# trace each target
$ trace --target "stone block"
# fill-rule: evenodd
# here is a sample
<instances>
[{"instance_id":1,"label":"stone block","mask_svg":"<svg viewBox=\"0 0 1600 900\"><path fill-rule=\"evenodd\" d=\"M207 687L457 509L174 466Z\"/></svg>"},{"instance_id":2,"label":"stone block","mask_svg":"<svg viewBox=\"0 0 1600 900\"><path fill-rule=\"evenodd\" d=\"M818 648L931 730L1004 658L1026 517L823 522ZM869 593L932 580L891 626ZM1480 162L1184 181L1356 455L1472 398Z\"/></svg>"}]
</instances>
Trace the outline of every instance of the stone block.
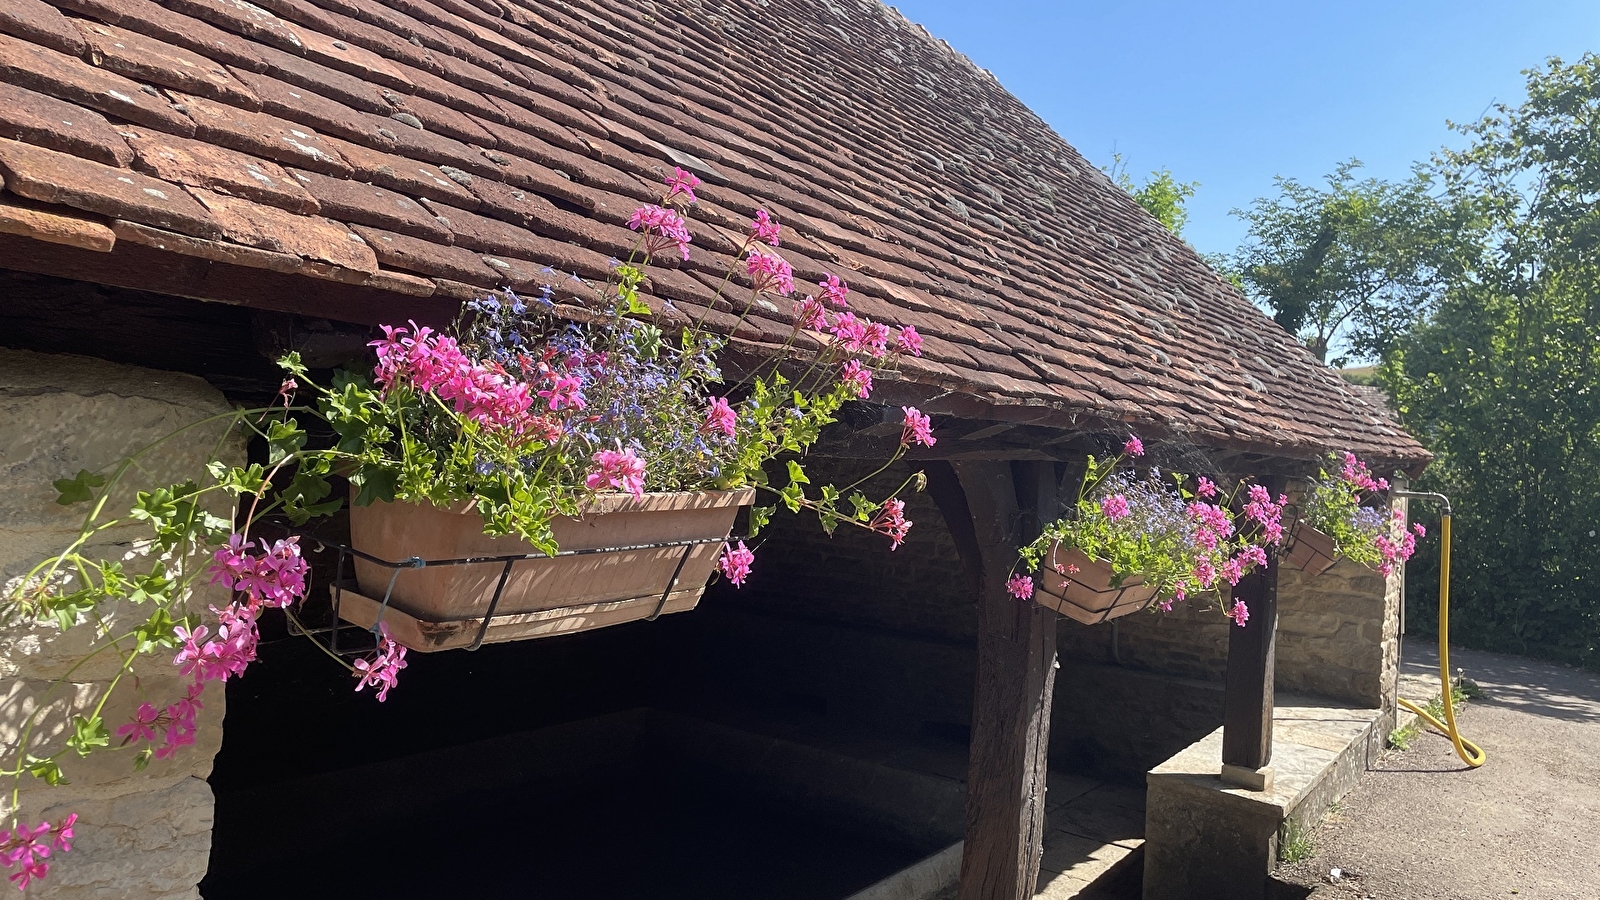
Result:
<instances>
[{"instance_id":1,"label":"stone block","mask_svg":"<svg viewBox=\"0 0 1600 900\"><path fill-rule=\"evenodd\" d=\"M1264 900L1268 877L1276 861L1280 832L1286 822L1307 828L1356 783L1394 718L1382 710L1338 706L1302 698L1282 697L1275 711L1276 738L1272 758L1273 780L1260 791L1234 787L1221 778L1221 728L1150 771L1146 801L1144 900Z\"/></svg>"},{"instance_id":2,"label":"stone block","mask_svg":"<svg viewBox=\"0 0 1600 900\"><path fill-rule=\"evenodd\" d=\"M76 538L85 509L57 506L51 481L101 469L186 425L230 409L223 397L200 379L80 357L0 350L0 529L0 584L13 585L37 563ZM40 898L192 898L208 864L213 800L206 778L221 740L225 696L219 684L204 693L196 744L135 773L130 752L102 752L83 759L69 754L61 763L70 784L51 788L28 778L18 798L22 817L34 821L78 813L74 851L52 859L51 876L29 894ZM97 644L90 628L81 626L62 633L54 624L14 623L0 629L0 747L8 765L31 719L30 748L58 748L72 715L89 710L117 672L118 662L109 654L69 673L72 664ZM145 459L147 475L111 495L108 510L126 506L135 490L196 475L222 433L221 426L196 428ZM182 697L187 684L163 653L141 659L132 670L140 691L126 678L102 710L110 729L128 721L141 701L163 706ZM139 529L118 528L103 532L89 550L135 563L150 550ZM97 611L113 634L148 616L145 608L105 604ZM190 598L193 610L228 601L227 591L206 584ZM242 446L225 446L225 456L242 457ZM0 818L11 814L9 794L0 804Z\"/></svg>"}]
</instances>

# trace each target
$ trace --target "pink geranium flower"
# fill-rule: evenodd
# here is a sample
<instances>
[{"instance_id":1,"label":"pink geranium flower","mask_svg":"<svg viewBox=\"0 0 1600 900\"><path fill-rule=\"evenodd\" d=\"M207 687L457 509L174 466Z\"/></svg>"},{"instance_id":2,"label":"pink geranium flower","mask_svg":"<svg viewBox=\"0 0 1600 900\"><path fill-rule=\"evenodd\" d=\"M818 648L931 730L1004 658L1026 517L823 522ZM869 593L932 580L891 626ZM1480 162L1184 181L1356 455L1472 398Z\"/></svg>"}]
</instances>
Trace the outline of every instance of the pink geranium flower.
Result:
<instances>
[{"instance_id":1,"label":"pink geranium flower","mask_svg":"<svg viewBox=\"0 0 1600 900\"><path fill-rule=\"evenodd\" d=\"M884 356L887 352L887 346L891 336L890 328L880 323L874 322L867 322L864 329L862 344L871 356L876 359Z\"/></svg>"},{"instance_id":2,"label":"pink geranium flower","mask_svg":"<svg viewBox=\"0 0 1600 900\"><path fill-rule=\"evenodd\" d=\"M719 571L736 587L741 587L750 574L754 558L753 552L748 549L741 539L735 548L724 543L718 565Z\"/></svg>"},{"instance_id":3,"label":"pink geranium flower","mask_svg":"<svg viewBox=\"0 0 1600 900\"><path fill-rule=\"evenodd\" d=\"M383 326L385 338L372 342L379 360L373 376L386 395L400 386L408 386L419 392L431 392L453 407L457 413L475 422L521 434L530 424L530 409L534 399L527 385L509 378L500 366L476 362L462 351L454 338L434 335L431 329L417 326L413 321L410 328Z\"/></svg>"},{"instance_id":4,"label":"pink geranium flower","mask_svg":"<svg viewBox=\"0 0 1600 900\"><path fill-rule=\"evenodd\" d=\"M847 298L850 290L847 282L830 273L818 285L822 290L822 299L840 310L849 307Z\"/></svg>"},{"instance_id":5,"label":"pink geranium flower","mask_svg":"<svg viewBox=\"0 0 1600 900\"><path fill-rule=\"evenodd\" d=\"M842 382L853 386L856 397L860 399L866 399L870 396L873 385L872 373L870 369L861 365L858 360L850 359L844 366L841 377Z\"/></svg>"},{"instance_id":6,"label":"pink geranium flower","mask_svg":"<svg viewBox=\"0 0 1600 900\"><path fill-rule=\"evenodd\" d=\"M664 199L669 201L681 194L688 203L696 203L698 199L694 192L702 183L701 179L680 167L675 167L672 174L664 180L668 190Z\"/></svg>"},{"instance_id":7,"label":"pink geranium flower","mask_svg":"<svg viewBox=\"0 0 1600 900\"><path fill-rule=\"evenodd\" d=\"M931 418L914 407L902 407L904 418L903 429L901 441L903 445L909 446L913 443L931 447L935 444L936 440L931 431Z\"/></svg>"},{"instance_id":8,"label":"pink geranium flower","mask_svg":"<svg viewBox=\"0 0 1600 900\"><path fill-rule=\"evenodd\" d=\"M896 351L918 357L922 355L923 339L914 327L908 325L902 328L897 340Z\"/></svg>"},{"instance_id":9,"label":"pink geranium flower","mask_svg":"<svg viewBox=\"0 0 1600 900\"><path fill-rule=\"evenodd\" d=\"M647 255L654 256L669 248L676 248L684 261L688 260L690 255L689 246L692 239L685 220L675 211L658 206L648 205L636 209L629 219L628 225L630 229L641 232L644 238L644 248Z\"/></svg>"},{"instance_id":10,"label":"pink geranium flower","mask_svg":"<svg viewBox=\"0 0 1600 900\"><path fill-rule=\"evenodd\" d=\"M220 583L229 590L235 590L243 579L255 569L255 560L248 552L254 542L246 541L242 533L231 534L227 543L214 552L211 583Z\"/></svg>"},{"instance_id":11,"label":"pink geranium flower","mask_svg":"<svg viewBox=\"0 0 1600 900\"><path fill-rule=\"evenodd\" d=\"M729 438L733 438L736 432L737 414L730 406L725 398L718 397L711 399L703 429L706 433L719 432Z\"/></svg>"},{"instance_id":12,"label":"pink geranium flower","mask_svg":"<svg viewBox=\"0 0 1600 900\"><path fill-rule=\"evenodd\" d=\"M126 743L152 740L156 737L154 729L160 714L153 705L148 702L143 702L138 707L132 721L117 728L115 734Z\"/></svg>"},{"instance_id":13,"label":"pink geranium flower","mask_svg":"<svg viewBox=\"0 0 1600 900\"><path fill-rule=\"evenodd\" d=\"M892 497L885 501L879 511L869 523L868 527L872 530L889 536L892 542L891 550L897 549L903 542L913 523L904 517L905 503L898 498Z\"/></svg>"},{"instance_id":14,"label":"pink geranium flower","mask_svg":"<svg viewBox=\"0 0 1600 900\"><path fill-rule=\"evenodd\" d=\"M197 627L192 633L180 626L174 630L183 643L173 662L179 666L181 674L192 676L197 684L218 680L224 681L243 673L256 656L259 634L256 623L256 606L235 603L219 611L214 605L211 609L219 620L216 636L211 640L205 640L209 630L204 626Z\"/></svg>"},{"instance_id":15,"label":"pink geranium flower","mask_svg":"<svg viewBox=\"0 0 1600 900\"><path fill-rule=\"evenodd\" d=\"M1120 494L1114 494L1102 499L1100 505L1102 513L1110 520L1115 521L1131 514L1131 507L1125 496Z\"/></svg>"},{"instance_id":16,"label":"pink geranium flower","mask_svg":"<svg viewBox=\"0 0 1600 900\"><path fill-rule=\"evenodd\" d=\"M1353 487L1361 490L1376 491L1384 491L1388 489L1389 485L1386 479L1374 478L1371 474L1367 465L1353 454L1348 452L1343 455L1343 464L1341 472L1341 478Z\"/></svg>"},{"instance_id":17,"label":"pink geranium flower","mask_svg":"<svg viewBox=\"0 0 1600 900\"><path fill-rule=\"evenodd\" d=\"M1020 600L1029 600L1034 594L1034 583L1031 576L1017 572L1008 581L1006 587L1009 594Z\"/></svg>"},{"instance_id":18,"label":"pink geranium flower","mask_svg":"<svg viewBox=\"0 0 1600 900\"><path fill-rule=\"evenodd\" d=\"M569 407L580 411L586 409L588 403L581 392L582 383L579 377L571 375L564 375L554 379L548 389L537 392L537 396L548 401L550 411L559 411Z\"/></svg>"},{"instance_id":19,"label":"pink geranium flower","mask_svg":"<svg viewBox=\"0 0 1600 900\"><path fill-rule=\"evenodd\" d=\"M771 218L767 211L759 208L755 213L754 218L750 224L750 235L752 240L765 243L776 248L780 245L779 238L781 227L779 223Z\"/></svg>"},{"instance_id":20,"label":"pink geranium flower","mask_svg":"<svg viewBox=\"0 0 1600 900\"><path fill-rule=\"evenodd\" d=\"M1136 436L1130 436L1124 445L1123 450L1124 454L1131 457L1140 457L1144 455L1145 450L1141 440Z\"/></svg>"},{"instance_id":21,"label":"pink geranium flower","mask_svg":"<svg viewBox=\"0 0 1600 900\"><path fill-rule=\"evenodd\" d=\"M358 680L355 691L360 692L364 687L371 686L377 689L378 702L385 702L390 689L397 685L399 672L408 666L405 660L407 649L391 638L386 624L380 622L377 651L373 658L355 660L353 673Z\"/></svg>"},{"instance_id":22,"label":"pink geranium flower","mask_svg":"<svg viewBox=\"0 0 1600 900\"><path fill-rule=\"evenodd\" d=\"M827 312L823 304L814 297L809 295L796 303L794 309L794 314L797 328L803 330L820 331L828 328Z\"/></svg>"},{"instance_id":23,"label":"pink geranium flower","mask_svg":"<svg viewBox=\"0 0 1600 900\"><path fill-rule=\"evenodd\" d=\"M839 313L830 327L830 331L839 347L846 352L854 353L862 349L865 343L867 335L866 322L857 318L852 312Z\"/></svg>"},{"instance_id":24,"label":"pink geranium flower","mask_svg":"<svg viewBox=\"0 0 1600 900\"><path fill-rule=\"evenodd\" d=\"M591 491L609 487L631 494L637 498L642 497L645 477L645 464L630 447L624 451L603 450L596 453L591 457L594 467L586 478L585 484Z\"/></svg>"},{"instance_id":25,"label":"pink geranium flower","mask_svg":"<svg viewBox=\"0 0 1600 900\"><path fill-rule=\"evenodd\" d=\"M1238 557L1225 560L1220 569L1220 576L1231 585L1237 585L1244 575L1244 564Z\"/></svg>"},{"instance_id":26,"label":"pink geranium flower","mask_svg":"<svg viewBox=\"0 0 1600 900\"><path fill-rule=\"evenodd\" d=\"M752 251L746 261L747 270L752 280L753 290L758 294L770 291L785 297L794 292L792 266L780 257L758 251Z\"/></svg>"},{"instance_id":27,"label":"pink geranium flower","mask_svg":"<svg viewBox=\"0 0 1600 900\"><path fill-rule=\"evenodd\" d=\"M8 876L8 880L12 881L19 890L26 890L31 882L44 879L48 874L50 869L50 863L42 861L33 861L27 863L23 863L21 869L17 872Z\"/></svg>"},{"instance_id":28,"label":"pink geranium flower","mask_svg":"<svg viewBox=\"0 0 1600 900\"><path fill-rule=\"evenodd\" d=\"M1241 600L1236 600L1228 614L1237 626L1244 627L1249 617L1249 612L1246 604Z\"/></svg>"},{"instance_id":29,"label":"pink geranium flower","mask_svg":"<svg viewBox=\"0 0 1600 900\"><path fill-rule=\"evenodd\" d=\"M1196 492L1198 496L1209 499L1215 497L1217 493L1217 488L1214 482L1204 476L1198 477Z\"/></svg>"},{"instance_id":30,"label":"pink geranium flower","mask_svg":"<svg viewBox=\"0 0 1600 900\"><path fill-rule=\"evenodd\" d=\"M14 829L0 830L0 868L18 868L7 879L23 891L33 882L46 878L51 866L46 860L54 851L69 852L74 835L73 827L78 817L74 812L53 827L47 820L32 827L19 824ZM43 839L48 833L49 839Z\"/></svg>"}]
</instances>

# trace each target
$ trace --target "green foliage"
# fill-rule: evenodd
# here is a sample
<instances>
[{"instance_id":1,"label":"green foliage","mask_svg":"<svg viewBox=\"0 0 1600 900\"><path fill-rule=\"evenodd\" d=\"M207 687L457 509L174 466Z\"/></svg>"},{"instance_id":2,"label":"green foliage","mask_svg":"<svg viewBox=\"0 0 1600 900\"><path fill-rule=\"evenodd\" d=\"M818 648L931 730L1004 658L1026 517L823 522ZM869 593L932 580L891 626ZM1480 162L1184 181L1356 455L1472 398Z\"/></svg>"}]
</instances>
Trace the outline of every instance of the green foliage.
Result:
<instances>
[{"instance_id":1,"label":"green foliage","mask_svg":"<svg viewBox=\"0 0 1600 900\"><path fill-rule=\"evenodd\" d=\"M1338 555L1372 569L1380 564L1383 558L1374 539L1387 529L1387 518L1381 513L1369 513L1370 522L1363 521L1361 491L1342 478L1331 475L1323 468L1308 492L1304 519L1313 528L1332 538ZM1337 455L1329 454L1329 464L1338 465Z\"/></svg>"},{"instance_id":2,"label":"green foliage","mask_svg":"<svg viewBox=\"0 0 1600 900\"><path fill-rule=\"evenodd\" d=\"M1330 349L1339 337L1357 357L1380 357L1395 339L1430 307L1442 284L1458 272L1461 248L1472 232L1462 209L1435 199L1431 177L1422 172L1399 184L1374 178L1357 179L1360 162L1350 159L1325 178L1326 187L1309 186L1292 178L1276 177L1277 196L1256 199L1249 209L1232 211L1249 225L1249 238L1234 254L1221 260L1221 268L1287 330L1299 337L1318 359L1342 367L1346 358L1329 359Z\"/></svg>"},{"instance_id":3,"label":"green foliage","mask_svg":"<svg viewBox=\"0 0 1600 900\"><path fill-rule=\"evenodd\" d=\"M1252 522L1238 528L1231 507L1237 496L1219 496L1211 486L1205 499L1190 491L1190 477L1179 473L1162 474L1153 468L1143 475L1122 466L1131 460L1126 452L1110 459L1090 456L1075 504L1066 517L1046 525L1037 539L1019 550L1019 570L1030 574L1049 562L1064 576L1076 571L1050 556L1055 545L1078 550L1091 559L1110 565L1112 587L1119 587L1133 579L1155 588L1157 601L1164 603L1209 594L1225 599L1218 586L1225 581L1216 574L1238 553L1241 575L1255 566L1245 560L1245 548L1261 538L1260 523ZM1225 528L1203 524L1195 510L1209 509L1222 518ZM1215 540L1201 540L1201 531L1207 531ZM1211 569L1209 580L1199 573L1203 567Z\"/></svg>"},{"instance_id":4,"label":"green foliage","mask_svg":"<svg viewBox=\"0 0 1600 900\"><path fill-rule=\"evenodd\" d=\"M109 746L110 734L101 716L97 714L89 718L78 714L72 718L73 733L66 740L66 746L86 758L95 748Z\"/></svg>"},{"instance_id":5,"label":"green foliage","mask_svg":"<svg viewBox=\"0 0 1600 900\"><path fill-rule=\"evenodd\" d=\"M1197 181L1178 181L1168 168L1152 172L1143 184L1134 184L1128 173L1128 164L1121 154L1112 154L1106 173L1148 213L1171 232L1182 237L1184 226L1189 223L1189 212L1184 206L1200 185Z\"/></svg>"},{"instance_id":6,"label":"green foliage","mask_svg":"<svg viewBox=\"0 0 1600 900\"><path fill-rule=\"evenodd\" d=\"M1291 864L1301 862L1311 857L1315 850L1314 841L1310 832L1301 828L1293 822L1286 822L1280 835L1279 858L1281 862Z\"/></svg>"},{"instance_id":7,"label":"green foliage","mask_svg":"<svg viewBox=\"0 0 1600 900\"><path fill-rule=\"evenodd\" d=\"M1098 458L1091 456L1071 515L1045 526L1039 538L1019 551L1024 571L1036 571L1047 559L1051 547L1057 543L1079 550L1088 558L1110 562L1114 586L1120 586L1125 580L1136 577L1165 593L1191 573L1193 566L1192 525L1181 514L1160 519L1138 516L1141 527L1131 528L1132 516L1113 518L1104 511L1101 501L1125 457ZM1181 487L1181 480L1172 483L1173 499L1190 500L1194 495ZM1167 491L1167 485L1153 485L1152 494Z\"/></svg>"},{"instance_id":8,"label":"green foliage","mask_svg":"<svg viewBox=\"0 0 1600 900\"><path fill-rule=\"evenodd\" d=\"M1412 742L1420 733L1420 725L1415 721L1403 727L1392 729L1387 736L1386 743L1389 748L1403 752L1409 750Z\"/></svg>"},{"instance_id":9,"label":"green foliage","mask_svg":"<svg viewBox=\"0 0 1600 900\"><path fill-rule=\"evenodd\" d=\"M24 770L29 774L45 782L49 785L54 786L71 783L65 778L60 766L54 758L39 758L29 755L24 764Z\"/></svg>"},{"instance_id":10,"label":"green foliage","mask_svg":"<svg viewBox=\"0 0 1600 900\"><path fill-rule=\"evenodd\" d=\"M1175 235L1181 235L1188 218L1185 202L1193 197L1199 186L1199 182L1178 182L1169 169L1153 170L1142 185L1136 184L1127 173L1126 161L1120 153L1115 153L1111 167L1106 170L1115 182L1159 222Z\"/></svg>"},{"instance_id":11,"label":"green foliage","mask_svg":"<svg viewBox=\"0 0 1600 900\"><path fill-rule=\"evenodd\" d=\"M1483 240L1461 276L1450 283L1432 314L1397 343L1380 371L1406 423L1437 455L1420 486L1450 495L1455 505L1452 636L1472 645L1545 655L1592 665L1600 663L1600 555L1595 530L1600 519L1600 254L1595 253L1600 234L1600 58L1590 53L1571 66L1556 60L1528 74L1528 100L1519 107L1500 105L1482 121L1457 128L1471 140L1465 149L1442 152L1433 163L1451 202L1467 208L1484 223ZM1438 559L1431 555L1412 562L1414 597L1432 592Z\"/></svg>"}]
</instances>

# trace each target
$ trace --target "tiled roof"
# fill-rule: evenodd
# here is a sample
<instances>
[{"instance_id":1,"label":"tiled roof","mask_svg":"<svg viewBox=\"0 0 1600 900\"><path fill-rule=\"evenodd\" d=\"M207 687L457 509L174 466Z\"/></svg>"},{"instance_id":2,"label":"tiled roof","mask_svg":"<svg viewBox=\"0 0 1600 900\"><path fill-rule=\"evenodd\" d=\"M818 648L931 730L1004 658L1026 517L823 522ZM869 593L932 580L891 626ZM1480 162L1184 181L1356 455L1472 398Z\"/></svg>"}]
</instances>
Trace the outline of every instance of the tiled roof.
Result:
<instances>
[{"instance_id":1,"label":"tiled roof","mask_svg":"<svg viewBox=\"0 0 1600 900\"><path fill-rule=\"evenodd\" d=\"M1065 426L1119 421L1204 444L1302 458L1336 447L1407 464L1427 459L1419 445L1282 332L986 73L885 6L865 0L554 0L0 0L0 231L115 254L122 245L366 286L447 306L491 287L571 286L553 271L600 279L633 242L624 224L635 206L658 198L662 175L678 164L706 179L691 219L696 248L687 264L652 271L651 294L689 316L702 314L752 209L766 207L785 227L782 254L807 282L833 271L849 280L857 312L925 334L925 358L908 362L892 392L977 418ZM734 336L756 353L788 336L788 300L740 324ZM713 310L710 323L731 330L735 318Z\"/></svg>"}]
</instances>

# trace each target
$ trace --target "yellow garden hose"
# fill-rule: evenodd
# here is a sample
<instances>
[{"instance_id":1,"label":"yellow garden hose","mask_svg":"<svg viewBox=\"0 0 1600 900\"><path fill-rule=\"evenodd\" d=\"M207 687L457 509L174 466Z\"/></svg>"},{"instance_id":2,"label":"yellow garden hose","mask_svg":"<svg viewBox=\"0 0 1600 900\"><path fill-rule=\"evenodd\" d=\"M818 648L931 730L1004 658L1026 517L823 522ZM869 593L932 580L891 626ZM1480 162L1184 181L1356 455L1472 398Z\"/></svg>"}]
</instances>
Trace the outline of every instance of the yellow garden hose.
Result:
<instances>
[{"instance_id":1,"label":"yellow garden hose","mask_svg":"<svg viewBox=\"0 0 1600 900\"><path fill-rule=\"evenodd\" d=\"M1402 698L1398 702L1440 732L1451 738L1458 756L1470 767L1475 768L1484 764L1487 756L1478 745L1460 735L1456 722L1449 662L1449 593L1451 546L1451 515L1447 504L1440 523L1441 544L1439 600L1439 646L1438 650L1441 686L1445 722L1441 722L1420 706Z\"/></svg>"}]
</instances>

